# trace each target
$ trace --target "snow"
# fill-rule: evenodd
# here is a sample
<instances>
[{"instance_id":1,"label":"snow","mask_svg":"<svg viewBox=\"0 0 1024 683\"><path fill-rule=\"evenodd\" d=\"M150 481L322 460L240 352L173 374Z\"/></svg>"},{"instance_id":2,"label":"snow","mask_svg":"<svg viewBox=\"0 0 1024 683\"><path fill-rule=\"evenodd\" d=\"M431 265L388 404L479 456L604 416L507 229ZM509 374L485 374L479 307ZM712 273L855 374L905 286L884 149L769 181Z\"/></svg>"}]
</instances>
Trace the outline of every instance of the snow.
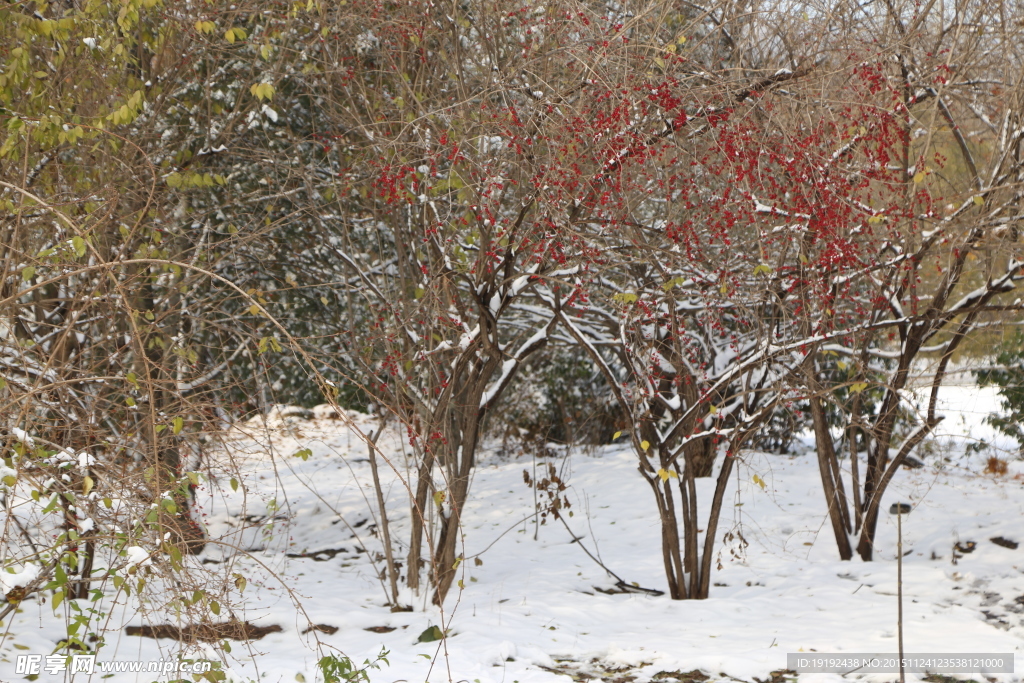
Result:
<instances>
[{"instance_id":1,"label":"snow","mask_svg":"<svg viewBox=\"0 0 1024 683\"><path fill-rule=\"evenodd\" d=\"M40 569L37 564L30 563L25 565L21 571L0 571L0 591L4 594L10 593L13 589L27 586L35 580L39 574Z\"/></svg>"},{"instance_id":2,"label":"snow","mask_svg":"<svg viewBox=\"0 0 1024 683\"><path fill-rule=\"evenodd\" d=\"M34 439L25 431L16 427L12 429L12 434L20 441L30 448L34 448L35 444Z\"/></svg>"},{"instance_id":3,"label":"snow","mask_svg":"<svg viewBox=\"0 0 1024 683\"><path fill-rule=\"evenodd\" d=\"M587 449L560 449L552 462L569 488L571 533L555 520L535 527L532 492L521 478L532 462L485 449L475 470L470 501L464 513L465 544L459 572L466 588L453 590L443 613L431 605L428 591L415 596L403 583L400 599L412 612L391 612L379 577L381 545L364 435L377 427L376 417L322 406L309 411L277 407L274 419L233 426L219 457L237 462L242 486L234 492L223 475L200 484L197 501L212 538L201 556L208 571L242 574L250 584L231 608L240 619L283 629L251 644L235 643L225 662L241 681L317 681L315 663L325 652L340 651L359 663L389 649L390 665L369 673L372 682L569 683L568 672L647 683L661 672L703 671L713 682L766 680L771 672L786 668L787 652L896 652L896 517L886 514L880 519L876 562L839 561L825 510L817 466L806 439L798 456L741 453L720 524L710 600L682 601L636 593L606 594L616 583L581 550L581 544L628 582L664 590L657 511L628 443ZM994 389L964 385L943 388L939 408L948 418L916 454L927 466L898 472L883 502L883 512L895 501L911 502L914 511L902 517L905 639L907 652L1015 652L1017 674L990 674L996 682L1020 681L1024 661L1024 527L1024 461L1015 460L1009 444L982 421L998 402ZM407 437L390 425L377 442L384 464L380 470L398 556L404 561L408 538L407 492L395 472L406 472ZM173 654L176 643L124 635L118 625L146 623L147 617L123 597L110 614L112 628L100 660L149 660ZM10 641L48 655L65 631L47 604L28 599L6 625ZM891 682L895 675L801 674L802 683ZM130 568L152 564L148 550L134 545L125 550ZM697 480L700 517L705 518L714 478ZM985 474L985 460L996 454L1010 462L1006 476ZM444 642L417 643L418 635L434 624L450 632ZM31 565L18 574L0 573L5 590L31 581ZM151 683L153 676L120 673L107 680L117 683ZM953 561L953 543L976 541L976 550ZM1016 551L988 540L1000 536L1023 543ZM173 622L175 617L152 610L149 623ZM338 627L334 634L306 630L312 623ZM979 453L966 448L981 438L992 445ZM11 680L8 663L0 660L0 680ZM291 455L304 447L313 452L305 461ZM906 392L924 404L928 391Z\"/></svg>"},{"instance_id":4,"label":"snow","mask_svg":"<svg viewBox=\"0 0 1024 683\"><path fill-rule=\"evenodd\" d=\"M150 553L138 546L131 546L125 549L125 552L127 556L127 566L129 567L151 565L152 561L150 557Z\"/></svg>"}]
</instances>

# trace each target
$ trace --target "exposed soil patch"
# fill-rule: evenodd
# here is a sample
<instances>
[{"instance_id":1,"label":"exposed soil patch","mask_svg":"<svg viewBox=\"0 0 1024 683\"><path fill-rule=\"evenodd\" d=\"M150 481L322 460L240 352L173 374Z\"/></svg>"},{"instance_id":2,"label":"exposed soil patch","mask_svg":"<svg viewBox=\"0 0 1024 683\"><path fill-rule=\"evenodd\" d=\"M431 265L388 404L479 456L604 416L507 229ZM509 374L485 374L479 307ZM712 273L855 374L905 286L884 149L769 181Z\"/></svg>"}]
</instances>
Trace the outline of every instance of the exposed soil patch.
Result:
<instances>
[{"instance_id":1,"label":"exposed soil patch","mask_svg":"<svg viewBox=\"0 0 1024 683\"><path fill-rule=\"evenodd\" d=\"M168 624L135 626L126 626L126 635L133 636L147 637L156 639L165 638L188 642L192 641L215 642L225 639L238 640L258 640L269 634L283 631L281 625L257 626L247 622L232 621L213 624L200 624L181 627Z\"/></svg>"},{"instance_id":2,"label":"exposed soil patch","mask_svg":"<svg viewBox=\"0 0 1024 683\"><path fill-rule=\"evenodd\" d=\"M798 675L796 671L785 669L770 672L769 677L763 680L755 677L754 680L758 683L785 683L796 679Z\"/></svg>"},{"instance_id":3,"label":"exposed soil patch","mask_svg":"<svg viewBox=\"0 0 1024 683\"><path fill-rule=\"evenodd\" d=\"M685 683L702 683L710 678L707 674L697 669L688 672L672 671L664 671L656 673L651 679L661 681Z\"/></svg>"}]
</instances>

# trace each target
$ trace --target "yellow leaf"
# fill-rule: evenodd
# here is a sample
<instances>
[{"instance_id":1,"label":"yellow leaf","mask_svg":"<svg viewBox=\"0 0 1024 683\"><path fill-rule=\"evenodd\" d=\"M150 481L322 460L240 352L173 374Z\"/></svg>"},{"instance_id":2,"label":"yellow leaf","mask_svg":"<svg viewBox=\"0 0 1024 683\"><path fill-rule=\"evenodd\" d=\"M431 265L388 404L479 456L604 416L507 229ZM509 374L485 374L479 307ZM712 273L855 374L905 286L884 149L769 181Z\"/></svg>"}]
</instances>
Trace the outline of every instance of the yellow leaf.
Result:
<instances>
[{"instance_id":1,"label":"yellow leaf","mask_svg":"<svg viewBox=\"0 0 1024 683\"><path fill-rule=\"evenodd\" d=\"M617 431L613 436L613 440L617 439L621 436L622 432L621 431Z\"/></svg>"},{"instance_id":2,"label":"yellow leaf","mask_svg":"<svg viewBox=\"0 0 1024 683\"><path fill-rule=\"evenodd\" d=\"M234 29L228 29L224 35L225 39L230 43L235 43L235 36Z\"/></svg>"},{"instance_id":3,"label":"yellow leaf","mask_svg":"<svg viewBox=\"0 0 1024 683\"><path fill-rule=\"evenodd\" d=\"M660 468L657 473L662 482L667 482L670 475L669 471L663 468Z\"/></svg>"},{"instance_id":4,"label":"yellow leaf","mask_svg":"<svg viewBox=\"0 0 1024 683\"><path fill-rule=\"evenodd\" d=\"M687 39L685 36L680 36L677 40L677 44L682 45L686 43Z\"/></svg>"},{"instance_id":5,"label":"yellow leaf","mask_svg":"<svg viewBox=\"0 0 1024 683\"><path fill-rule=\"evenodd\" d=\"M868 384L864 382L859 383L854 383L850 388L851 392L855 393L859 393L867 388Z\"/></svg>"},{"instance_id":6,"label":"yellow leaf","mask_svg":"<svg viewBox=\"0 0 1024 683\"><path fill-rule=\"evenodd\" d=\"M640 445L641 445L642 450L646 452L650 447L650 442L646 440L643 440Z\"/></svg>"},{"instance_id":7,"label":"yellow leaf","mask_svg":"<svg viewBox=\"0 0 1024 683\"><path fill-rule=\"evenodd\" d=\"M918 171L913 177L913 181L915 184L919 184L924 181L926 174L922 171Z\"/></svg>"},{"instance_id":8,"label":"yellow leaf","mask_svg":"<svg viewBox=\"0 0 1024 683\"><path fill-rule=\"evenodd\" d=\"M260 308L258 305L254 304L249 307L248 312L252 315L259 315L260 313Z\"/></svg>"},{"instance_id":9,"label":"yellow leaf","mask_svg":"<svg viewBox=\"0 0 1024 683\"><path fill-rule=\"evenodd\" d=\"M973 198L974 205L981 206L985 203L985 198L979 195Z\"/></svg>"},{"instance_id":10,"label":"yellow leaf","mask_svg":"<svg viewBox=\"0 0 1024 683\"><path fill-rule=\"evenodd\" d=\"M763 491L766 486L765 482L759 475L755 474L752 478L753 482L757 484Z\"/></svg>"},{"instance_id":11,"label":"yellow leaf","mask_svg":"<svg viewBox=\"0 0 1024 683\"><path fill-rule=\"evenodd\" d=\"M93 479L89 476L85 476L83 480L83 495L87 496L94 487L94 483Z\"/></svg>"}]
</instances>

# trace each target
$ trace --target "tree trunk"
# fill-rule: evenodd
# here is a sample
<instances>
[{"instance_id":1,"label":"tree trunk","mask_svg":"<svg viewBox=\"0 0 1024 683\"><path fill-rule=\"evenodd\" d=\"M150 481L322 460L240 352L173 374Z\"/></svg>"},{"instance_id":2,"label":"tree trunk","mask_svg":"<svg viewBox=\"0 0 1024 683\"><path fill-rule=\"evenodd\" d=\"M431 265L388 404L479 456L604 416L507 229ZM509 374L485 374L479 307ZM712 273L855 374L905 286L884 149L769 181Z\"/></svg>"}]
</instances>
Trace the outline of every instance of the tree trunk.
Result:
<instances>
[{"instance_id":1,"label":"tree trunk","mask_svg":"<svg viewBox=\"0 0 1024 683\"><path fill-rule=\"evenodd\" d=\"M842 490L838 462L823 406L819 396L815 395L810 398L818 464L822 482L823 490L828 508L828 512L841 560L851 560L853 552L849 538L850 526L846 498Z\"/></svg>"}]
</instances>

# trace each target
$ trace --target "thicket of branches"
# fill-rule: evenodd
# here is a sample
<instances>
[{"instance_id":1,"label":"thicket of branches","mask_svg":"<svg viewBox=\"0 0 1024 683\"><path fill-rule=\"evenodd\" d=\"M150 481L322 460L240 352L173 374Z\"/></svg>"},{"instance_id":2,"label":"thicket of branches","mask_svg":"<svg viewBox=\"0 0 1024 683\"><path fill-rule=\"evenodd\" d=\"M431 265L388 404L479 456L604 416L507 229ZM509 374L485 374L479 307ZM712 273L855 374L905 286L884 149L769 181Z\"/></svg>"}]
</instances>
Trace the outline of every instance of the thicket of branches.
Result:
<instances>
[{"instance_id":1,"label":"thicket of branches","mask_svg":"<svg viewBox=\"0 0 1024 683\"><path fill-rule=\"evenodd\" d=\"M707 598L718 516L735 459L750 441L781 444L809 424L840 557L871 559L881 497L901 464L937 424L936 398L951 359L972 332L1016 314L1023 133L1021 7L1003 2L767 3L599 2L361 2L297 5L249 0L231 5L128 0L122 3L9 4L0 9L0 264L0 392L5 518L2 563L40 569L29 589L84 599L109 589L142 591L135 548L152 557L163 576L207 581L187 556L209 541L189 512L201 457L228 422L283 402L374 406L409 435L411 527L402 577L380 498L392 606L399 609L399 581L444 603L461 558L461 519L482 440L500 417L511 387L539 393L562 418L594 410L607 417L592 433L627 435L659 512L666 577L671 598ZM927 412L916 418L904 411L912 371L925 355L934 358ZM232 598L194 593L180 604L207 620ZM718 475L709 519L698 519L695 478ZM537 432L567 437L580 427L547 424L534 413ZM845 483L838 458L848 448L851 482Z\"/></svg>"}]
</instances>

